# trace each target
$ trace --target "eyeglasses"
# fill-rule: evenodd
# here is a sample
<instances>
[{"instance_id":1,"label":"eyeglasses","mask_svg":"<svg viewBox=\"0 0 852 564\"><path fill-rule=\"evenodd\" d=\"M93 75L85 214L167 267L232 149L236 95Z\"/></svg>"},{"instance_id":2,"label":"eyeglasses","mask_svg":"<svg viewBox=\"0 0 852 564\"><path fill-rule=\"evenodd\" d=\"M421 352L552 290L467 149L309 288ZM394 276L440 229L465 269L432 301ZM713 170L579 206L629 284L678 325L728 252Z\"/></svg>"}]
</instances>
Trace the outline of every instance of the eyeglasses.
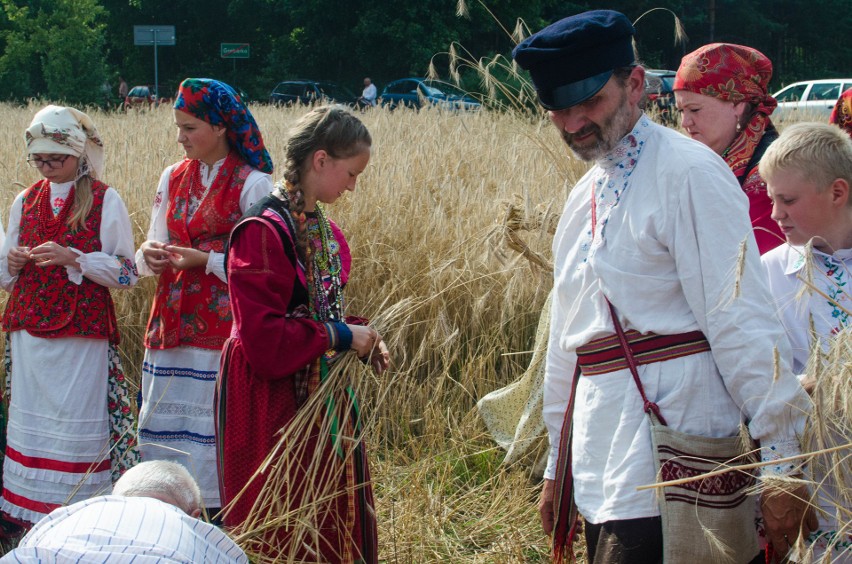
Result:
<instances>
[{"instance_id":1,"label":"eyeglasses","mask_svg":"<svg viewBox=\"0 0 852 564\"><path fill-rule=\"evenodd\" d=\"M70 156L71 155L64 155L60 157L48 159L42 159L31 157L27 157L27 163L34 168L40 168L46 165L50 169L57 169L61 167Z\"/></svg>"}]
</instances>

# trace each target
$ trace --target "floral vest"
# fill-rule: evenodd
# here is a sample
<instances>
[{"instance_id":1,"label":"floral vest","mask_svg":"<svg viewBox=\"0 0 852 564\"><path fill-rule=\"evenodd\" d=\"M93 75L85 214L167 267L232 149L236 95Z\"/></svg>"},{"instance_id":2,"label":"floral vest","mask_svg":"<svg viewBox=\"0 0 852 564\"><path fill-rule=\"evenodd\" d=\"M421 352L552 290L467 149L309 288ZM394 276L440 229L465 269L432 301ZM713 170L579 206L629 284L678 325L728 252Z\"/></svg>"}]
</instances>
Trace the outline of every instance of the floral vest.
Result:
<instances>
[{"instance_id":1,"label":"floral vest","mask_svg":"<svg viewBox=\"0 0 852 564\"><path fill-rule=\"evenodd\" d=\"M232 318L227 284L213 274L207 274L205 265L183 271L167 268L160 276L145 336L145 347L153 349L166 349L181 346L190 346L207 349L221 349L231 330ZM199 161L187 159L175 166L169 178L169 199L167 213L169 244L222 253L231 230L241 217L240 196L247 177L253 169L232 152L226 159L206 194L200 180ZM193 198L202 201L196 212L188 220L190 203Z\"/></svg>"},{"instance_id":2,"label":"floral vest","mask_svg":"<svg viewBox=\"0 0 852 564\"><path fill-rule=\"evenodd\" d=\"M2 318L2 326L5 331L27 330L31 335L43 338L75 337L101 339L107 339L116 344L120 341L114 307L108 288L86 278L78 285L69 280L65 266L40 267L30 260L22 269L15 283ZM40 200L44 198L50 199L50 182L44 179L30 187L23 196L19 241L19 245L32 248L51 240L66 247L72 247L84 253L101 251L100 229L104 196L109 186L94 180L92 188L93 198L92 207L82 228L73 232L63 220L52 238L44 237L39 216ZM52 217L47 221L60 219Z\"/></svg>"}]
</instances>

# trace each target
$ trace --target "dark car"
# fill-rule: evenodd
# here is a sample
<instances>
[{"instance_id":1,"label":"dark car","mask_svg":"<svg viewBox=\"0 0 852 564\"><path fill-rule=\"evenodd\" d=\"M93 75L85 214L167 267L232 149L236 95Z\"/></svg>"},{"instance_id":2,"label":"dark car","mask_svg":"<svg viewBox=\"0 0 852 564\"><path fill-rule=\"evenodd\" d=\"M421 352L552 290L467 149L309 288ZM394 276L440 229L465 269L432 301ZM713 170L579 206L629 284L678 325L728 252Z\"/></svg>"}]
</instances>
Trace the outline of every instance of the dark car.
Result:
<instances>
[{"instance_id":1,"label":"dark car","mask_svg":"<svg viewBox=\"0 0 852 564\"><path fill-rule=\"evenodd\" d=\"M123 110L140 109L150 109L161 104L171 104L172 98L161 97L157 98L154 93L154 89L150 86L143 85L141 86L135 86L129 90L123 105Z\"/></svg>"},{"instance_id":2,"label":"dark car","mask_svg":"<svg viewBox=\"0 0 852 564\"><path fill-rule=\"evenodd\" d=\"M676 71L655 69L647 69L645 76L645 92L648 102L646 109L659 115L660 119L667 124L673 124L677 122L677 114L672 86L676 75Z\"/></svg>"},{"instance_id":3,"label":"dark car","mask_svg":"<svg viewBox=\"0 0 852 564\"><path fill-rule=\"evenodd\" d=\"M357 98L348 88L329 82L304 80L281 81L273 90L269 98L269 102L274 105L310 104L319 103L337 103L352 106L356 103Z\"/></svg>"},{"instance_id":4,"label":"dark car","mask_svg":"<svg viewBox=\"0 0 852 564\"><path fill-rule=\"evenodd\" d=\"M149 86L135 86L129 90L124 102L124 110L135 109L149 109L153 106L155 99L152 90Z\"/></svg>"},{"instance_id":5,"label":"dark car","mask_svg":"<svg viewBox=\"0 0 852 564\"><path fill-rule=\"evenodd\" d=\"M459 88L451 84L436 80L417 78L406 78L393 81L386 85L379 98L379 104L392 110L400 106L419 109L425 105L430 105L449 110L477 110L481 108L481 104Z\"/></svg>"}]
</instances>

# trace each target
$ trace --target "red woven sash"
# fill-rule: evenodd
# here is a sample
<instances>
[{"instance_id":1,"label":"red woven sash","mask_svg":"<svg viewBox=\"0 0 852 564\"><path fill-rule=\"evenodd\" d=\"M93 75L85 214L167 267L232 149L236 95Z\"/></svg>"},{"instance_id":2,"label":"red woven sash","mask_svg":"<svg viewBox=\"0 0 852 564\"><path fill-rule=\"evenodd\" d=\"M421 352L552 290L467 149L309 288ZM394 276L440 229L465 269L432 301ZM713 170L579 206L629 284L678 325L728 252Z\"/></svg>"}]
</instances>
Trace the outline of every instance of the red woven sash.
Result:
<instances>
[{"instance_id":1,"label":"red woven sash","mask_svg":"<svg viewBox=\"0 0 852 564\"><path fill-rule=\"evenodd\" d=\"M673 335L641 334L634 330L629 330L624 333L633 353L637 365L649 364L709 351L711 346L701 331L696 331ZM618 337L614 334L590 342L577 349L578 360L583 376L592 376L627 369L629 365Z\"/></svg>"}]
</instances>

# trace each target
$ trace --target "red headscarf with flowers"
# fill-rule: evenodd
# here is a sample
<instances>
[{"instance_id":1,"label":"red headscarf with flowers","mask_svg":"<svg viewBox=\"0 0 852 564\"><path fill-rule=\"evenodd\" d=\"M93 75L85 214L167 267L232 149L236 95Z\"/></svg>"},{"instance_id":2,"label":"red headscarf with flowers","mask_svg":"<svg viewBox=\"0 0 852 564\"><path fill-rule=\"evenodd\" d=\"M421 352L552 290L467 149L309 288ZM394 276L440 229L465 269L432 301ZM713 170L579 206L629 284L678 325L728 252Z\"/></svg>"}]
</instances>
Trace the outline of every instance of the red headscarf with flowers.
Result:
<instances>
[{"instance_id":1,"label":"red headscarf with flowers","mask_svg":"<svg viewBox=\"0 0 852 564\"><path fill-rule=\"evenodd\" d=\"M735 103L744 102L751 104L754 110L748 122L722 156L738 178L746 174L746 169L767 127L771 124L769 117L777 105L776 100L768 93L767 88L772 75L772 64L766 56L752 48L735 44L716 43L706 45L684 56L675 78L673 90L685 90Z\"/></svg>"},{"instance_id":2,"label":"red headscarf with flowers","mask_svg":"<svg viewBox=\"0 0 852 564\"><path fill-rule=\"evenodd\" d=\"M843 129L852 137L852 87L842 93L835 106L829 118L829 123L837 125Z\"/></svg>"}]
</instances>

